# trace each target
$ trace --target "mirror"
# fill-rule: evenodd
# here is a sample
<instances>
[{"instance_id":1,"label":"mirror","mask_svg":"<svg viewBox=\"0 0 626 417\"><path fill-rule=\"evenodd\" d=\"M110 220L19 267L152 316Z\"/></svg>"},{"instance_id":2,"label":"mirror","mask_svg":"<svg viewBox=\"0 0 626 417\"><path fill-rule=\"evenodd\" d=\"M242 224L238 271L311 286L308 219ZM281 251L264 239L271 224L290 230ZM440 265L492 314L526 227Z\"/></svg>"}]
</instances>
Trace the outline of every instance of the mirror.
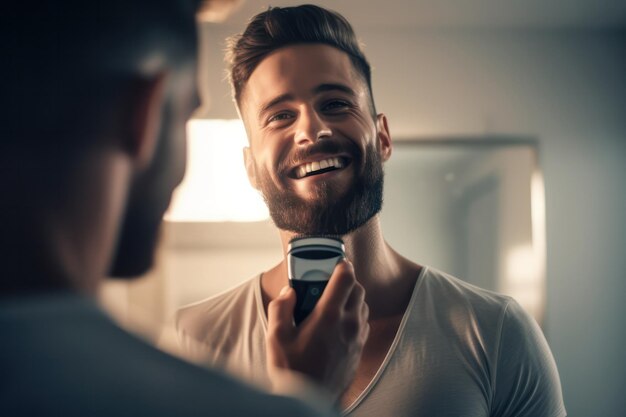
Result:
<instances>
[{"instance_id":1,"label":"mirror","mask_svg":"<svg viewBox=\"0 0 626 417\"><path fill-rule=\"evenodd\" d=\"M536 142L530 139L493 138L487 139L410 140L394 142L394 154L385 166L385 189L382 222L387 241L399 252L415 262L441 270L480 287L513 296L541 325L545 299L545 210L543 185L538 163Z\"/></svg>"}]
</instances>

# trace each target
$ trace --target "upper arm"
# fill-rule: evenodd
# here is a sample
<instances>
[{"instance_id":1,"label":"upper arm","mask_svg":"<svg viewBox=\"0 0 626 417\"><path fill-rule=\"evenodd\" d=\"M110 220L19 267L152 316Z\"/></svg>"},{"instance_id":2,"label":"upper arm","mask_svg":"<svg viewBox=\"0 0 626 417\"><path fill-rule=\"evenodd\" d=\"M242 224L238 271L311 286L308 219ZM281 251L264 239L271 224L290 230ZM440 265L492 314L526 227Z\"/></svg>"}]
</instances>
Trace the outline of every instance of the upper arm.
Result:
<instances>
[{"instance_id":1,"label":"upper arm","mask_svg":"<svg viewBox=\"0 0 626 417\"><path fill-rule=\"evenodd\" d=\"M492 409L492 415L496 416L535 417L561 417L565 415L560 382L556 364L546 340L541 330L535 321L512 299L504 312L500 337L496 374L496 381Z\"/></svg>"}]
</instances>

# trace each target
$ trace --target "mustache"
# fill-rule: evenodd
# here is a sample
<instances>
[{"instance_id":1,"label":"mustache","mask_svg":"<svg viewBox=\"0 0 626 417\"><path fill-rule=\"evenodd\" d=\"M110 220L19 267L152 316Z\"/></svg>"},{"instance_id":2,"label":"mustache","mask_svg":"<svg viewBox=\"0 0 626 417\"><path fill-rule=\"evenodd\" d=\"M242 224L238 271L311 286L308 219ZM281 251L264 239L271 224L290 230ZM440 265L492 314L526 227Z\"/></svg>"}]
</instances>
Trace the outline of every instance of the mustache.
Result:
<instances>
[{"instance_id":1,"label":"mustache","mask_svg":"<svg viewBox=\"0 0 626 417\"><path fill-rule=\"evenodd\" d=\"M291 169L295 166L300 165L301 161L317 156L315 155L347 153L356 159L361 155L358 147L351 142L339 142L326 139L322 139L304 148L298 148L288 157L283 159L278 166L278 172L283 173Z\"/></svg>"}]
</instances>

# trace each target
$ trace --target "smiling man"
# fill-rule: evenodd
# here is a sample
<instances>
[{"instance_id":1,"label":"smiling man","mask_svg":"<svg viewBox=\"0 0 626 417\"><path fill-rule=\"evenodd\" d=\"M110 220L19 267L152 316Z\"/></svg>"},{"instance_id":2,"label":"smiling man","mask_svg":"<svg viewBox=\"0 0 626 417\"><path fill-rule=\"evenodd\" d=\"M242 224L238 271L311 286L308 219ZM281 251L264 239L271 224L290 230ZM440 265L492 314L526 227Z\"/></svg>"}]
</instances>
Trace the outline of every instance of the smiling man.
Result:
<instances>
[{"instance_id":1,"label":"smiling man","mask_svg":"<svg viewBox=\"0 0 626 417\"><path fill-rule=\"evenodd\" d=\"M251 74L241 104L241 113L251 140L251 147L245 149L245 161L250 180L254 187L261 190L270 210L273 219L279 229L304 234L320 234L345 235L363 225L381 210L383 177L381 160L385 160L390 156L391 146L384 115L373 116L367 87L361 76L354 70L347 54L331 46L312 44L305 44L286 48L268 55Z\"/></svg>"},{"instance_id":2,"label":"smiling man","mask_svg":"<svg viewBox=\"0 0 626 417\"><path fill-rule=\"evenodd\" d=\"M271 9L254 17L243 33L232 40L229 56L232 89L251 144L244 152L245 164L251 184L263 194L279 232L285 252L289 241L297 235L339 235L345 243L346 255L354 264L357 279L365 289L369 313L370 334L356 375L347 390L341 393L344 413L354 416L565 416L558 374L550 350L538 326L513 299L471 286L442 272L412 262L395 252L384 240L378 214L382 208L383 164L391 157L392 143L386 116L376 112L372 91L370 68L347 21L339 15L314 5ZM288 281L286 261L229 291L180 310L177 323L182 344L197 360L219 365L257 381L268 379L265 370L266 351L278 338L266 343L268 303L277 298ZM294 292L283 293L294 308Z\"/></svg>"}]
</instances>

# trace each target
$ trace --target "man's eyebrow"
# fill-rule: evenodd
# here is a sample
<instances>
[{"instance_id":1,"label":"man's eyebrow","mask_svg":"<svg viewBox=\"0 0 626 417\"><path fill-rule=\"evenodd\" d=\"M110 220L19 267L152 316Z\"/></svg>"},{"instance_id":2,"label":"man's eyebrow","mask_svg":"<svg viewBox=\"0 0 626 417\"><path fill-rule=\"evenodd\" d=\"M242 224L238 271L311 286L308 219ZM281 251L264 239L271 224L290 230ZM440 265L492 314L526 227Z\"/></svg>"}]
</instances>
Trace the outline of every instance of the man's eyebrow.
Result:
<instances>
[{"instance_id":1,"label":"man's eyebrow","mask_svg":"<svg viewBox=\"0 0 626 417\"><path fill-rule=\"evenodd\" d=\"M293 95L289 93L285 93L285 94L280 95L271 100L262 106L258 114L259 119L261 119L263 115L273 107L274 107L284 102L294 100L294 96Z\"/></svg>"},{"instance_id":2,"label":"man's eyebrow","mask_svg":"<svg viewBox=\"0 0 626 417\"><path fill-rule=\"evenodd\" d=\"M351 88L343 84L337 83L326 83L318 86L313 90L315 94L330 91L340 91L352 96L357 96L356 92Z\"/></svg>"}]
</instances>

